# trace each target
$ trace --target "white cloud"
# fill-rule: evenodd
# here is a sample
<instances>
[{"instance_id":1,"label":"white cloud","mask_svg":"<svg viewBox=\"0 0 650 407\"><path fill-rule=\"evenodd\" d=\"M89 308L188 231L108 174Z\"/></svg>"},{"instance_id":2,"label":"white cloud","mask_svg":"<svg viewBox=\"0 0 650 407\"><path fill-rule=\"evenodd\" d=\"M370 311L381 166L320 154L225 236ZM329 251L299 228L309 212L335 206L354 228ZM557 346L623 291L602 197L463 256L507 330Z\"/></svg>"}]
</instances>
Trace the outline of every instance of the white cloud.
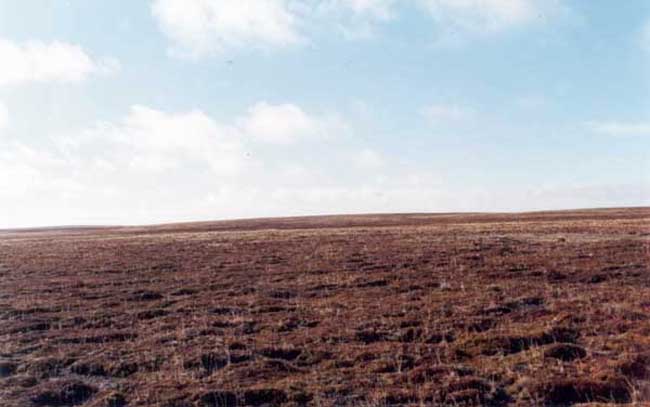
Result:
<instances>
[{"instance_id":1,"label":"white cloud","mask_svg":"<svg viewBox=\"0 0 650 407\"><path fill-rule=\"evenodd\" d=\"M119 68L119 63L113 59L96 60L91 57L78 45L55 41L48 43L37 41L32 41L21 44L0 38L0 86L21 84L32 82L78 82L82 81L92 74L102 74L112 72Z\"/></svg>"},{"instance_id":2,"label":"white cloud","mask_svg":"<svg viewBox=\"0 0 650 407\"><path fill-rule=\"evenodd\" d=\"M377 24L391 20L396 16L395 6L397 2L393 0L326 0L318 3L317 7L315 7L314 13L324 21L327 26L336 26L346 39L364 39L372 37L375 33Z\"/></svg>"},{"instance_id":3,"label":"white cloud","mask_svg":"<svg viewBox=\"0 0 650 407\"><path fill-rule=\"evenodd\" d=\"M239 0L235 1L211 0L154 0L151 10L165 34L180 48L180 52L194 56L201 56L243 46L289 46L303 43L304 39L299 32L299 19L286 0Z\"/></svg>"},{"instance_id":4,"label":"white cloud","mask_svg":"<svg viewBox=\"0 0 650 407\"><path fill-rule=\"evenodd\" d=\"M22 143L10 141L0 141L0 175L0 197L14 197L19 196L32 189L44 187L48 184L48 177L56 171L64 166L64 161L56 157L52 152L41 150L37 150Z\"/></svg>"},{"instance_id":5,"label":"white cloud","mask_svg":"<svg viewBox=\"0 0 650 407\"><path fill-rule=\"evenodd\" d=\"M469 110L455 105L433 104L421 109L420 113L432 124L437 124L445 122L454 122L466 120L472 116L472 112Z\"/></svg>"},{"instance_id":6,"label":"white cloud","mask_svg":"<svg viewBox=\"0 0 650 407\"><path fill-rule=\"evenodd\" d=\"M249 156L250 148L260 143L268 143L285 145L302 140L314 139L321 136L330 128L334 129L328 120L309 115L301 108L292 104L273 105L265 102L261 102L248 109L246 114L230 123L221 123L199 110L177 113L170 113L143 106L133 106L126 117L116 122L99 123L75 136L57 137L57 147L70 162L80 166L108 172L122 169L153 173L162 173L192 167L210 169L212 176L227 177L242 173L254 165Z\"/></svg>"},{"instance_id":7,"label":"white cloud","mask_svg":"<svg viewBox=\"0 0 650 407\"><path fill-rule=\"evenodd\" d=\"M182 113L167 113L143 106L133 106L125 119L116 124L109 123L99 124L85 133L81 140L67 140L63 147L77 149L91 143L104 143L103 150L112 154L107 163L117 163L133 169L157 172L180 168L184 165L202 165L210 168L215 175L233 175L245 166L245 154L241 136L236 129L220 124L199 110Z\"/></svg>"},{"instance_id":8,"label":"white cloud","mask_svg":"<svg viewBox=\"0 0 650 407\"><path fill-rule=\"evenodd\" d=\"M474 33L496 33L510 28L527 24L539 19L544 19L549 14L556 13L559 7L559 0L418 0L420 4L428 10L433 18L442 26L449 30Z\"/></svg>"},{"instance_id":9,"label":"white cloud","mask_svg":"<svg viewBox=\"0 0 650 407\"><path fill-rule=\"evenodd\" d=\"M613 136L650 136L650 122L629 122L607 121L594 121L586 123L587 127L596 133L605 134Z\"/></svg>"},{"instance_id":10,"label":"white cloud","mask_svg":"<svg viewBox=\"0 0 650 407\"><path fill-rule=\"evenodd\" d=\"M239 120L239 125L245 134L255 139L269 143L280 144L287 144L312 136L317 135L321 132L323 124L317 119L310 116L299 107L292 104L271 105L265 102L260 102L249 109L246 117Z\"/></svg>"}]
</instances>

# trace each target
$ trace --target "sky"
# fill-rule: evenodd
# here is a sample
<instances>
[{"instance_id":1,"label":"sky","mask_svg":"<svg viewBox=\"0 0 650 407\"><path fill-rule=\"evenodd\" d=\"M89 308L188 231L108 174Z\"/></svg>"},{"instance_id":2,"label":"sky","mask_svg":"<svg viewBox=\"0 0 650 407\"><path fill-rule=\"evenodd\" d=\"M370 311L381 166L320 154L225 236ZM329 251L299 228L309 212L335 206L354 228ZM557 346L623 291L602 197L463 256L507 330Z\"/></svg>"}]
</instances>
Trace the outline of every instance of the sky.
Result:
<instances>
[{"instance_id":1,"label":"sky","mask_svg":"<svg viewBox=\"0 0 650 407\"><path fill-rule=\"evenodd\" d=\"M650 205L650 2L595 0L351 0L0 0L0 228L64 225L139 224L276 216L354 213L512 211Z\"/></svg>"}]
</instances>

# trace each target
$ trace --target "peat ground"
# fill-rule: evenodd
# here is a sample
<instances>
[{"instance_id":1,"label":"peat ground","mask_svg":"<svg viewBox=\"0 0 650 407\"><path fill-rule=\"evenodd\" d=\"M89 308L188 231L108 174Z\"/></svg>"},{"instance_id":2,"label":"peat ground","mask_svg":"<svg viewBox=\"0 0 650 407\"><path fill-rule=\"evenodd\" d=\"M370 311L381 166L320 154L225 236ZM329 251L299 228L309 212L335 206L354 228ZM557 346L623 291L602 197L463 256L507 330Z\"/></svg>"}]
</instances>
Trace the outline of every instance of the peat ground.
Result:
<instances>
[{"instance_id":1,"label":"peat ground","mask_svg":"<svg viewBox=\"0 0 650 407\"><path fill-rule=\"evenodd\" d=\"M399 405L570 405L582 403L650 403L650 207L520 214L382 215L294 218L115 228L44 229L0 232L0 406L162 406L166 407L263 405L366 406Z\"/></svg>"}]
</instances>

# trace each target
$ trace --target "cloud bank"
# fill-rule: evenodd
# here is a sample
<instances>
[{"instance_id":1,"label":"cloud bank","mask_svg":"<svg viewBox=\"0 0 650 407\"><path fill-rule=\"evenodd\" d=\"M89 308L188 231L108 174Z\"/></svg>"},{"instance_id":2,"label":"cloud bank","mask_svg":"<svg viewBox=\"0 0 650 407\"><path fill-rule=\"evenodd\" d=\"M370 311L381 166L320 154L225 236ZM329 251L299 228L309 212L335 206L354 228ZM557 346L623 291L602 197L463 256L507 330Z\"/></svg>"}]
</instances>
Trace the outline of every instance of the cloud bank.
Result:
<instances>
[{"instance_id":1,"label":"cloud bank","mask_svg":"<svg viewBox=\"0 0 650 407\"><path fill-rule=\"evenodd\" d=\"M377 25L399 18L401 7L413 7L427 12L431 17L433 26L439 31L474 35L492 34L550 19L556 16L562 8L561 0L405 0L401 2L390 0L244 0L233 1L213 0L155 0L152 4L152 14L163 32L171 41L173 54L197 58L243 48L284 48L303 45L310 42L310 26L336 27L348 38L365 38L373 35Z\"/></svg>"}]
</instances>

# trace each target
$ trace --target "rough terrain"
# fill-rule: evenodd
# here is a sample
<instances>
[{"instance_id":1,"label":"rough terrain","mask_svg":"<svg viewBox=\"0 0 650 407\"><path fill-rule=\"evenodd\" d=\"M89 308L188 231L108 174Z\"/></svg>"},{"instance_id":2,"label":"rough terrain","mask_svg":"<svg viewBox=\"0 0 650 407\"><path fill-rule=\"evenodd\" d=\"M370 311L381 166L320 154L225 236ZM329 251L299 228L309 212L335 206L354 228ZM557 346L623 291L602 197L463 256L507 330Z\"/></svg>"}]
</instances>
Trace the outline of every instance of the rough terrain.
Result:
<instances>
[{"instance_id":1,"label":"rough terrain","mask_svg":"<svg viewBox=\"0 0 650 407\"><path fill-rule=\"evenodd\" d=\"M650 208L635 208L518 214L382 215L276 219L115 228L44 229L0 232L0 406L164 406L313 405L317 406L448 405L571 405L581 403L641 403L650 401Z\"/></svg>"}]
</instances>

